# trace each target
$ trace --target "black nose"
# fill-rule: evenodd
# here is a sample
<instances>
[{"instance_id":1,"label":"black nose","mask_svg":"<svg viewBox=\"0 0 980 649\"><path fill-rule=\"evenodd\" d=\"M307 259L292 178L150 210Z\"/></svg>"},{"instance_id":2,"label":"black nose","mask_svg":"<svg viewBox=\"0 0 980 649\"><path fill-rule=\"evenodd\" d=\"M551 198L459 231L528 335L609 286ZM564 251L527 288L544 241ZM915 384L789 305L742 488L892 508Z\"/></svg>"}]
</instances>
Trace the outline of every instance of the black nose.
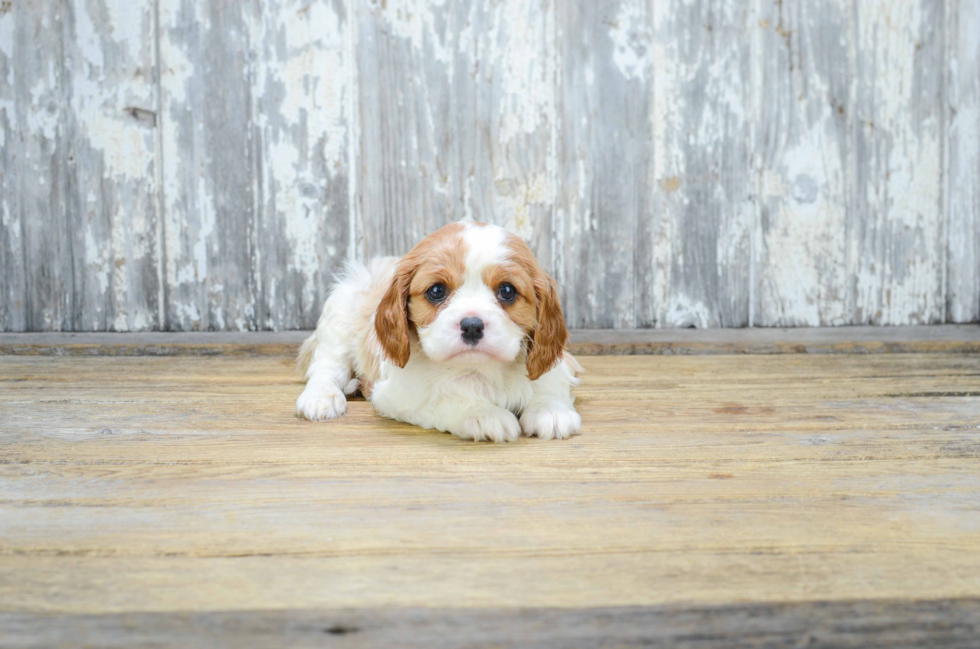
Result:
<instances>
[{"instance_id":1,"label":"black nose","mask_svg":"<svg viewBox=\"0 0 980 649\"><path fill-rule=\"evenodd\" d=\"M476 345L483 336L485 326L483 321L479 318L473 317L463 318L459 325L462 332L462 337L464 341L471 345Z\"/></svg>"}]
</instances>

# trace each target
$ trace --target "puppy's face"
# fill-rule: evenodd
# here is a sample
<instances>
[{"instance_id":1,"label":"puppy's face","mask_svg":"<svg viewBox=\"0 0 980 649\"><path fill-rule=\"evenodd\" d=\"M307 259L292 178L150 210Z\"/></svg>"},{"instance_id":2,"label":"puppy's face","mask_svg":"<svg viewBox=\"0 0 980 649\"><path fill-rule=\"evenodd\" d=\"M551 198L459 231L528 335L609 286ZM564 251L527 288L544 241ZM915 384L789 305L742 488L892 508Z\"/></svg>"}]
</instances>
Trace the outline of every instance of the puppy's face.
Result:
<instances>
[{"instance_id":1,"label":"puppy's face","mask_svg":"<svg viewBox=\"0 0 980 649\"><path fill-rule=\"evenodd\" d=\"M403 368L410 354L409 331L415 329L425 355L435 362L465 365L487 362L514 362L525 349L529 377L534 380L550 369L560 357L568 337L554 281L541 270L529 248L517 237L496 226L473 223L456 223L444 227L422 241L400 261L391 285L380 303L375 319L375 330L389 360Z\"/></svg>"}]
</instances>

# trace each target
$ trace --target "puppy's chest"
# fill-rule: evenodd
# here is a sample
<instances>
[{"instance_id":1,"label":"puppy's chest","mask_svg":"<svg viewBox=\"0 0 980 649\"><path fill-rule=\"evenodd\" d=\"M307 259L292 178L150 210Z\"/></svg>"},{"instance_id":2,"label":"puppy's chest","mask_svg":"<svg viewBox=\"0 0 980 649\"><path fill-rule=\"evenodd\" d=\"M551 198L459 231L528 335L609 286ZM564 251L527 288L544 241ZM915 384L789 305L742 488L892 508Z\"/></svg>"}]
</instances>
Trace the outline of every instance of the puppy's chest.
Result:
<instances>
[{"instance_id":1,"label":"puppy's chest","mask_svg":"<svg viewBox=\"0 0 980 649\"><path fill-rule=\"evenodd\" d=\"M491 374L465 370L443 371L425 368L429 371L414 371L411 365L403 370L395 368L384 378L367 387L364 395L371 400L381 400L390 403L394 401L405 407L417 406L421 407L428 403L458 400L461 404L476 401L489 402L508 409L523 407L532 397L533 389L522 367Z\"/></svg>"}]
</instances>

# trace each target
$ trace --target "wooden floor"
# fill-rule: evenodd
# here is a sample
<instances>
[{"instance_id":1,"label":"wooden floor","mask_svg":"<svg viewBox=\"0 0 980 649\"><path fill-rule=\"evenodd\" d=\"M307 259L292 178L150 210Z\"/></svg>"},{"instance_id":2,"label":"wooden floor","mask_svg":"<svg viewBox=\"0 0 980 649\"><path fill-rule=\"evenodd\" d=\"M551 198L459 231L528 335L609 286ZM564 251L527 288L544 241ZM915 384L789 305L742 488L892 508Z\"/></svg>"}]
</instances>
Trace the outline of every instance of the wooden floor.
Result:
<instances>
[{"instance_id":1,"label":"wooden floor","mask_svg":"<svg viewBox=\"0 0 980 649\"><path fill-rule=\"evenodd\" d=\"M976 647L980 624L980 355L911 353L878 355L598 356L580 358L588 373L577 397L585 432L566 442L526 440L507 445L477 444L379 418L366 401L351 402L344 420L316 424L295 418L293 404L302 387L288 356L65 357L0 355L0 646L158 646L208 637L201 645L258 646L283 632L294 646L443 646L465 637L467 646L561 646L616 636L615 646L857 646L891 637L890 647L927 638L936 646Z\"/></svg>"}]
</instances>

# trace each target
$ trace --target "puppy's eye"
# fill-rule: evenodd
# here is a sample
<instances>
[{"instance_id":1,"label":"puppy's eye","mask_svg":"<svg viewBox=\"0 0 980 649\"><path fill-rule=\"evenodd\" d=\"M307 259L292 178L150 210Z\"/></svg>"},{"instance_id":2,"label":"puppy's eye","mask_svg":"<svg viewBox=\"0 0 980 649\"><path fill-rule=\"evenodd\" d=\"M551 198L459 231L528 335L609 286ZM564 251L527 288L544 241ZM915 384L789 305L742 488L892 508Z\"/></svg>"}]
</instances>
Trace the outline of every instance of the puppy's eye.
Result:
<instances>
[{"instance_id":1,"label":"puppy's eye","mask_svg":"<svg viewBox=\"0 0 980 649\"><path fill-rule=\"evenodd\" d=\"M502 283L497 290L497 297L501 302L510 303L514 301L518 294L516 288L512 285L508 283Z\"/></svg>"},{"instance_id":2,"label":"puppy's eye","mask_svg":"<svg viewBox=\"0 0 980 649\"><path fill-rule=\"evenodd\" d=\"M445 284L435 284L427 289L425 294L428 300L433 303L438 303L443 301L447 295L447 290Z\"/></svg>"}]
</instances>

